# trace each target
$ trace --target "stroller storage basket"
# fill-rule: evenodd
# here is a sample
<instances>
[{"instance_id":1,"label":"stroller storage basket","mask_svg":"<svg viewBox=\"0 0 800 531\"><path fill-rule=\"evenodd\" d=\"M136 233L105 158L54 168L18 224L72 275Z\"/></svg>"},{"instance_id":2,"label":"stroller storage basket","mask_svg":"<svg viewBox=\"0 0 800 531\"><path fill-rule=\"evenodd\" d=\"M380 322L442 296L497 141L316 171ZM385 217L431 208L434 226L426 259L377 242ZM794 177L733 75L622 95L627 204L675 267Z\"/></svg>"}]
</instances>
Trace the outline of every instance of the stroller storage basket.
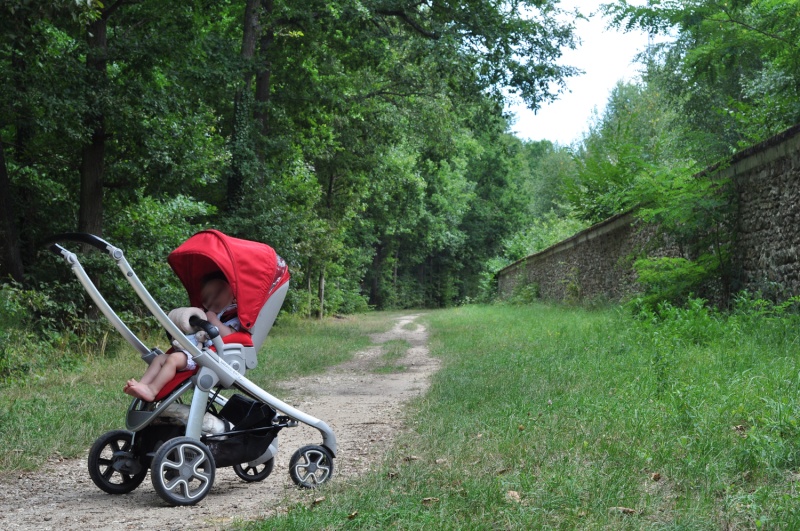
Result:
<instances>
[{"instance_id":1,"label":"stroller storage basket","mask_svg":"<svg viewBox=\"0 0 800 531\"><path fill-rule=\"evenodd\" d=\"M206 436L202 438L214 457L216 465L220 467L225 467L252 461L263 455L275 438L281 427L272 423L278 413L268 405L237 394L232 396L220 411L219 416L234 425L231 432L215 435Z\"/></svg>"},{"instance_id":2,"label":"stroller storage basket","mask_svg":"<svg viewBox=\"0 0 800 531\"><path fill-rule=\"evenodd\" d=\"M235 430L237 431L254 428L258 428L270 426L276 415L276 411L268 405L248 398L242 395L234 394L227 402L220 411L219 416L233 424Z\"/></svg>"}]
</instances>

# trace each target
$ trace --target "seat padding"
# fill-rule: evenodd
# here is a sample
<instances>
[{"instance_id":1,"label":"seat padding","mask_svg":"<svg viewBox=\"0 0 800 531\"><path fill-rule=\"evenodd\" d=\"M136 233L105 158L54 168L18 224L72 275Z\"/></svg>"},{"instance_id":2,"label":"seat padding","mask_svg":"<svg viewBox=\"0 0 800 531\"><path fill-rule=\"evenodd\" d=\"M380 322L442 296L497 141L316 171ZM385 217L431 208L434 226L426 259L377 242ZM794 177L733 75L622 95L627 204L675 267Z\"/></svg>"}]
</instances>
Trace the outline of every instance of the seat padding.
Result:
<instances>
[{"instance_id":1,"label":"seat padding","mask_svg":"<svg viewBox=\"0 0 800 531\"><path fill-rule=\"evenodd\" d=\"M177 372L174 378L166 384L156 396L154 401L159 401L165 398L180 385L199 371L199 367L196 367L195 369Z\"/></svg>"}]
</instances>

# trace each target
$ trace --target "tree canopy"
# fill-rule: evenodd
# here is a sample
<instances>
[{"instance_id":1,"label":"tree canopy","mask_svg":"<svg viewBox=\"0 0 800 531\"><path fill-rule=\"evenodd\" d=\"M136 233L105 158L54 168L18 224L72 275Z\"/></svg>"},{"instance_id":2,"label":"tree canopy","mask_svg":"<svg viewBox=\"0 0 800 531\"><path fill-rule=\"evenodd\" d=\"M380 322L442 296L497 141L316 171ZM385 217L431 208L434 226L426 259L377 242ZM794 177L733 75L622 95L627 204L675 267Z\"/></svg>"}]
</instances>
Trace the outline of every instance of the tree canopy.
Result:
<instances>
[{"instance_id":1,"label":"tree canopy","mask_svg":"<svg viewBox=\"0 0 800 531\"><path fill-rule=\"evenodd\" d=\"M514 93L534 108L554 99L574 70L557 62L563 49L574 45L573 24L564 21L556 0L516 0L503 2L427 0L265 0L158 2L154 0L62 1L45 3L15 0L0 5L0 187L4 189L0 273L24 287L44 290L63 303L83 300L59 269L41 253L40 243L53 233L79 230L105 236L124 249L165 305L186 303L165 265L165 255L193 232L210 225L240 237L268 242L288 260L296 282L288 306L299 312L354 311L369 304L379 307L449 304L475 295L487 261L498 254L529 206L522 198L521 142L509 134L503 111L505 97ZM131 298L120 289L109 287L124 306Z\"/></svg>"}]
</instances>

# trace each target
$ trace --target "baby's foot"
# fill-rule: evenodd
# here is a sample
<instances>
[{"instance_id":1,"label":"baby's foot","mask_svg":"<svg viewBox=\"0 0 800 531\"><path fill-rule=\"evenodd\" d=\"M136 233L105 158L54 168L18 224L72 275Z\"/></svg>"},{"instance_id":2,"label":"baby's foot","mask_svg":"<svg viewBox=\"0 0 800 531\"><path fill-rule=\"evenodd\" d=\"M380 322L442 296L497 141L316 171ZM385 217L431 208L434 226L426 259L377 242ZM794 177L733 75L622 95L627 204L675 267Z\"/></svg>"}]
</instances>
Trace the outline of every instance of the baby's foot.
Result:
<instances>
[{"instance_id":1,"label":"baby's foot","mask_svg":"<svg viewBox=\"0 0 800 531\"><path fill-rule=\"evenodd\" d=\"M124 392L127 393L129 388L137 384L138 383L135 379L131 378L126 383L126 384L123 389Z\"/></svg>"},{"instance_id":2,"label":"baby's foot","mask_svg":"<svg viewBox=\"0 0 800 531\"><path fill-rule=\"evenodd\" d=\"M146 402L152 402L155 398L155 393L147 385L139 383L130 386L124 391L125 393L140 399Z\"/></svg>"}]
</instances>

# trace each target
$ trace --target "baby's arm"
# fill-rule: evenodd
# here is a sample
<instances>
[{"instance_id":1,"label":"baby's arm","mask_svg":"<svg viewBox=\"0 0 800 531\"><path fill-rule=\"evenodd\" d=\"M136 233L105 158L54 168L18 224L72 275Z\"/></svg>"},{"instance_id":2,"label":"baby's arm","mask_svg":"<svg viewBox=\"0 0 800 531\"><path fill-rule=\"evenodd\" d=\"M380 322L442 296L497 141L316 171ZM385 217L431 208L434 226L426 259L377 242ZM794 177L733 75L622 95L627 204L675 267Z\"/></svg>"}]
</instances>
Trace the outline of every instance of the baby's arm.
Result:
<instances>
[{"instance_id":1,"label":"baby's arm","mask_svg":"<svg viewBox=\"0 0 800 531\"><path fill-rule=\"evenodd\" d=\"M220 336L223 337L227 336L235 332L236 330L222 323L214 312L206 312L206 317L207 321L217 327L220 333Z\"/></svg>"}]
</instances>

